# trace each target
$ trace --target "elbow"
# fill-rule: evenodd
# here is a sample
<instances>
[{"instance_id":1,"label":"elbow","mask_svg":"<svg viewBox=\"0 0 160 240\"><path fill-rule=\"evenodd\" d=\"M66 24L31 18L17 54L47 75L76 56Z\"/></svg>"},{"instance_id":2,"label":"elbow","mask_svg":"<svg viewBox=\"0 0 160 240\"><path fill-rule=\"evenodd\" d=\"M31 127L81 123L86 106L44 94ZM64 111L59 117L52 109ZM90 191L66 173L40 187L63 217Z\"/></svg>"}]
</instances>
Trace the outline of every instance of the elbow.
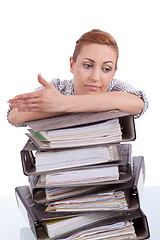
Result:
<instances>
[{"instance_id":1,"label":"elbow","mask_svg":"<svg viewBox=\"0 0 160 240\"><path fill-rule=\"evenodd\" d=\"M19 113L13 108L9 113L8 115L8 119L9 123L13 124L14 125L18 125L23 124L23 122L20 116L19 117Z\"/></svg>"},{"instance_id":2,"label":"elbow","mask_svg":"<svg viewBox=\"0 0 160 240\"><path fill-rule=\"evenodd\" d=\"M145 103L144 102L140 97L139 100L136 106L137 108L136 114L134 115L138 115L141 114L145 106Z\"/></svg>"},{"instance_id":3,"label":"elbow","mask_svg":"<svg viewBox=\"0 0 160 240\"><path fill-rule=\"evenodd\" d=\"M121 92L117 92L114 93L114 97L116 93L116 98L114 98L114 100L116 99L114 109L118 109L120 111L128 113L134 116L140 116L141 114L144 110L145 107L146 109L145 103L143 99L137 95L131 93Z\"/></svg>"},{"instance_id":4,"label":"elbow","mask_svg":"<svg viewBox=\"0 0 160 240\"><path fill-rule=\"evenodd\" d=\"M132 107L132 111L131 109L130 113L135 116L139 116L143 111L145 106L145 104L143 100L140 98L138 96Z\"/></svg>"},{"instance_id":5,"label":"elbow","mask_svg":"<svg viewBox=\"0 0 160 240\"><path fill-rule=\"evenodd\" d=\"M126 95L125 93L126 98L124 99L123 97L122 103L121 101L122 106L123 110L122 108L123 111L128 113L132 115L140 115L142 112L145 106L145 104L143 100L139 96L132 94L127 93Z\"/></svg>"}]
</instances>

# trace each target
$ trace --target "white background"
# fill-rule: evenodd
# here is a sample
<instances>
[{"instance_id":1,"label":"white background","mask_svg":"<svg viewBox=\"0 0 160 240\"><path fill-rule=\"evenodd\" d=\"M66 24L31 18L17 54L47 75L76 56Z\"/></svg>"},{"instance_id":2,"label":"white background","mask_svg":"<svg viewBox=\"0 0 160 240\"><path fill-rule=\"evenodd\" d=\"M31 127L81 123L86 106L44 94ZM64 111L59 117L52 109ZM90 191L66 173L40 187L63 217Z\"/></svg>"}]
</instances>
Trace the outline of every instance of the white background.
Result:
<instances>
[{"instance_id":1,"label":"white background","mask_svg":"<svg viewBox=\"0 0 160 240\"><path fill-rule=\"evenodd\" d=\"M85 32L94 28L98 28L109 32L116 40L119 46L120 55L116 77L133 85L135 88L143 90L147 94L150 104L149 109L146 114L136 121L137 140L133 143L133 155L143 155L145 159L146 169L146 185L160 185L160 176L159 171L160 167L159 140L160 131L159 122L160 113L159 108L159 88L160 32L159 24L160 20L159 13L159 1L137 0L132 1L126 0L101 0L97 1L89 0L7 0L0 2L0 31L1 35L0 40L0 75L1 79L0 98L0 105L1 140L0 148L1 152L0 167L0 194L5 195L14 194L14 187L27 184L27 177L23 175L20 156L20 151L27 141L27 137L25 136L26 128L16 128L7 123L6 114L8 107L7 100L18 94L28 92L33 90L38 86L37 79L37 75L39 71L48 82L54 77L62 79L71 79L72 76L69 70L69 58L73 52L76 40Z\"/></svg>"}]
</instances>

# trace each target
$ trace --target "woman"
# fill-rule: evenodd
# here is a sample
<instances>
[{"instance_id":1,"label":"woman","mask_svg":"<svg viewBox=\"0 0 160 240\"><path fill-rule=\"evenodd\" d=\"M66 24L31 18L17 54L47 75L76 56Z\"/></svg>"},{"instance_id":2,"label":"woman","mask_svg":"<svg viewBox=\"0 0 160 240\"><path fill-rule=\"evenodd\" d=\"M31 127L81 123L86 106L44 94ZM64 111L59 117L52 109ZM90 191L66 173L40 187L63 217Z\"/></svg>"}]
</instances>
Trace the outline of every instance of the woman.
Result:
<instances>
[{"instance_id":1,"label":"woman","mask_svg":"<svg viewBox=\"0 0 160 240\"><path fill-rule=\"evenodd\" d=\"M14 98L9 100L10 105L10 109L8 113L8 118L9 122L15 125L24 126L26 121L28 121L50 117L61 115L66 113L77 112L96 112L112 110L117 110L129 113L137 117L144 113L148 107L148 102L145 94L141 91L135 90L132 86L121 81L113 78L116 72L117 68L118 55L119 55L117 43L111 35L101 30L92 30L82 35L76 43L75 49L72 57L70 57L70 69L73 74L73 80L67 81L68 80L61 81L58 79L54 79L49 83L42 78L40 74L38 76L38 80L42 86L42 87L31 93L29 93L18 95Z\"/></svg>"}]
</instances>

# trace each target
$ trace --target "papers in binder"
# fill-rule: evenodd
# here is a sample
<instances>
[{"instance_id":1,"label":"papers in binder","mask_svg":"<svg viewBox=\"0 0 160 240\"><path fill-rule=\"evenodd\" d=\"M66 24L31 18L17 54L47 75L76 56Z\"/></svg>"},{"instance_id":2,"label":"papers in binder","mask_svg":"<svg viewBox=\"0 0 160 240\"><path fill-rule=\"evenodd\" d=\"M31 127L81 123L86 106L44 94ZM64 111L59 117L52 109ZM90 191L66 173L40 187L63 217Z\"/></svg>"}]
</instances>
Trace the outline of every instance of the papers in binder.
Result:
<instances>
[{"instance_id":1,"label":"papers in binder","mask_svg":"<svg viewBox=\"0 0 160 240\"><path fill-rule=\"evenodd\" d=\"M54 170L68 168L81 166L85 166L104 163L109 162L120 160L120 157L118 152L117 145L114 145L110 146L100 146L81 148L71 149L67 149L59 151L60 150L44 151L37 151L35 154L35 162L36 170L37 172L44 171Z\"/></svg>"},{"instance_id":2,"label":"papers in binder","mask_svg":"<svg viewBox=\"0 0 160 240\"><path fill-rule=\"evenodd\" d=\"M146 216L140 208L134 211L127 213L121 211L115 212L108 212L102 211L104 212L88 213L79 213L79 215L75 214L77 213L67 212L63 213L59 212L45 212L45 204L36 204L30 194L31 194L28 186L23 186L15 188L16 196L18 196L17 201L18 207L23 205L27 212L27 217L28 217L31 228L37 239L62 239L62 237L67 240L86 239L82 237L88 236L88 240L93 239L98 240L96 239L105 239L120 240L118 239L124 240L127 235L127 239L146 239L149 237L149 233L148 222ZM84 222L87 223L83 225L83 221L79 221L78 228L73 228L69 223L69 230L67 226L65 228L61 224L61 231L65 234L58 233L56 230L56 224L65 218L70 219L68 218L73 218L76 216L87 216L87 218L90 214L94 214L90 220ZM120 228L116 235L114 231L113 233L113 228L108 228L109 227L113 226L113 224L127 221L132 221L137 237L133 238L131 234L126 233L124 229ZM56 220L55 222L53 221L53 236L56 235L56 237L49 238L48 233L44 225L46 220L51 226L52 220ZM102 228L107 226L108 231L105 232L105 234L114 233L112 238L107 237L107 235L100 238L97 234L97 230L101 233L105 231L99 229L100 225ZM97 219L94 224L94 218ZM104 215L104 219L100 218ZM96 228L96 232L93 228L97 227ZM76 238L79 236L80 238Z\"/></svg>"},{"instance_id":3,"label":"papers in binder","mask_svg":"<svg viewBox=\"0 0 160 240\"><path fill-rule=\"evenodd\" d=\"M119 222L114 224L102 226L101 227L93 228L83 231L77 233L70 236L70 237L58 239L61 240L88 240L92 239L95 240L99 239L120 240L137 239L137 238L132 221L126 221L124 222Z\"/></svg>"},{"instance_id":4,"label":"papers in binder","mask_svg":"<svg viewBox=\"0 0 160 240\"><path fill-rule=\"evenodd\" d=\"M119 142L122 140L122 136L121 127L119 123L119 119L115 117L115 119L104 121L106 122L95 123L86 125L79 127L78 126L61 129L45 131L40 132L36 132L32 129L29 129L31 135L34 135L34 141L38 140L46 146L53 148L65 148L69 147L86 146L108 143L114 143Z\"/></svg>"},{"instance_id":5,"label":"papers in binder","mask_svg":"<svg viewBox=\"0 0 160 240\"><path fill-rule=\"evenodd\" d=\"M61 235L63 235L74 230L79 229L85 226L88 226L92 224L108 218L112 215L110 214L106 215L105 213L93 213L89 214L80 216L65 218L56 219L47 221L43 221L43 223L48 234L50 238L57 237ZM114 216L113 214L112 216Z\"/></svg>"},{"instance_id":6,"label":"papers in binder","mask_svg":"<svg viewBox=\"0 0 160 240\"><path fill-rule=\"evenodd\" d=\"M46 211L85 211L100 211L119 210L127 210L128 208L125 196L124 191L112 191L110 192L106 192L93 194L89 194L78 198L74 198L58 201L56 201L48 205Z\"/></svg>"},{"instance_id":7,"label":"papers in binder","mask_svg":"<svg viewBox=\"0 0 160 240\"><path fill-rule=\"evenodd\" d=\"M84 193L88 191L92 191L97 189L97 187L95 186L86 186L88 187L83 188L85 187L59 187L45 188L46 199L49 200L53 200L53 196L54 197L61 199L72 196Z\"/></svg>"},{"instance_id":8,"label":"papers in binder","mask_svg":"<svg viewBox=\"0 0 160 240\"><path fill-rule=\"evenodd\" d=\"M65 171L49 174L44 175L40 175L40 178L41 182L45 182L47 187L52 186L67 186L71 184L71 185L84 184L90 184L102 182L106 181L117 180L119 179L119 170L118 166L114 166L100 167L99 166L97 167L88 168L66 171Z\"/></svg>"},{"instance_id":9,"label":"papers in binder","mask_svg":"<svg viewBox=\"0 0 160 240\"><path fill-rule=\"evenodd\" d=\"M104 122L80 127L74 127L56 130L44 131L40 132L43 137L47 140L52 142L53 141L69 140L82 139L87 139L95 138L107 135L113 138L119 135L116 133L120 133L120 127L118 119L116 118L117 119L108 120Z\"/></svg>"}]
</instances>

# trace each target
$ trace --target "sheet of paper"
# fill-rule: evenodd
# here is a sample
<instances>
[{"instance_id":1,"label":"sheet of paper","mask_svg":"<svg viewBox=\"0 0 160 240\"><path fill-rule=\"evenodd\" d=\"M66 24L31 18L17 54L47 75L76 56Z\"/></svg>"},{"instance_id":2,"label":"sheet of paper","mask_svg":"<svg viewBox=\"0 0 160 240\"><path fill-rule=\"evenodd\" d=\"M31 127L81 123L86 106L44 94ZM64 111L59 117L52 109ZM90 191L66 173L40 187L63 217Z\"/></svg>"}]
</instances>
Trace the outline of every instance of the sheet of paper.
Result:
<instances>
[{"instance_id":1,"label":"sheet of paper","mask_svg":"<svg viewBox=\"0 0 160 240\"><path fill-rule=\"evenodd\" d=\"M98 167L81 169L77 170L67 171L60 172L52 174L47 174L46 177L43 177L43 181L47 181L46 182L47 185L54 184L55 186L62 185L68 185L68 183L76 184L77 183L90 183L102 181L117 180L119 179L119 170L118 166L110 166L108 167Z\"/></svg>"},{"instance_id":2,"label":"sheet of paper","mask_svg":"<svg viewBox=\"0 0 160 240\"><path fill-rule=\"evenodd\" d=\"M87 194L83 196L77 198L73 198L56 201L49 204L46 210L47 211L79 211L83 212L88 211L93 211L100 210L98 211L117 210L126 210L129 208L128 207L125 196L124 191L110 191L112 192L107 192L91 194Z\"/></svg>"},{"instance_id":3,"label":"sheet of paper","mask_svg":"<svg viewBox=\"0 0 160 240\"><path fill-rule=\"evenodd\" d=\"M88 240L92 239L97 240L105 239L114 240L120 240L137 239L137 238L133 225L131 221L127 221L125 222L119 222L114 224L102 226L101 227L93 228L89 229L85 231L79 231L76 233L70 236L70 237L58 239L61 240Z\"/></svg>"},{"instance_id":4,"label":"sheet of paper","mask_svg":"<svg viewBox=\"0 0 160 240\"><path fill-rule=\"evenodd\" d=\"M117 147L116 145L114 146L100 146L81 148L76 148L63 150L45 151L37 151L35 154L35 162L36 170L37 172L42 171L63 169L68 168L80 166L85 166L104 163L112 161L116 161L121 159L118 153Z\"/></svg>"}]
</instances>

